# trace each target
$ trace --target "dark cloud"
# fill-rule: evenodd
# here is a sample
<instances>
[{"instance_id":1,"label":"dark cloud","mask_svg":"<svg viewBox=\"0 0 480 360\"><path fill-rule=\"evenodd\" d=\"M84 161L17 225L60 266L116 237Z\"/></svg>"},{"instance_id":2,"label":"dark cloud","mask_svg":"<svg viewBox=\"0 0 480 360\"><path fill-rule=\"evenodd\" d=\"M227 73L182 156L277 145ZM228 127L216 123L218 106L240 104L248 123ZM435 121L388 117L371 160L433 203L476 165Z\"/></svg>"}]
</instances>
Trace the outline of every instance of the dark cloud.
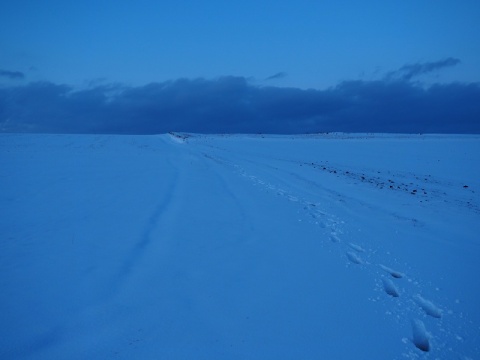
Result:
<instances>
[{"instance_id":1,"label":"dark cloud","mask_svg":"<svg viewBox=\"0 0 480 360\"><path fill-rule=\"evenodd\" d=\"M0 77L5 77L11 79L23 79L25 78L25 74L21 72L17 71L9 71L0 69Z\"/></svg>"},{"instance_id":2,"label":"dark cloud","mask_svg":"<svg viewBox=\"0 0 480 360\"><path fill-rule=\"evenodd\" d=\"M287 73L283 72L279 72L275 74L264 79L267 81L270 80L281 79L287 77Z\"/></svg>"},{"instance_id":3,"label":"dark cloud","mask_svg":"<svg viewBox=\"0 0 480 360\"><path fill-rule=\"evenodd\" d=\"M115 84L103 85L75 92L71 87L47 82L0 88L0 130L6 132L153 134L177 131L208 133L300 133L333 131L354 132L453 133L480 133L480 83L437 84L426 88L405 80L347 81L329 89L321 90L254 86L243 77L224 77L213 80L197 79L191 80L183 79L137 87L132 87Z\"/></svg>"},{"instance_id":4,"label":"dark cloud","mask_svg":"<svg viewBox=\"0 0 480 360\"><path fill-rule=\"evenodd\" d=\"M410 80L415 77L435 71L447 67L457 66L460 62L460 60L455 58L450 57L440 61L412 64L408 64L403 66L396 71L388 73L386 78L396 78L401 79L406 81Z\"/></svg>"}]
</instances>

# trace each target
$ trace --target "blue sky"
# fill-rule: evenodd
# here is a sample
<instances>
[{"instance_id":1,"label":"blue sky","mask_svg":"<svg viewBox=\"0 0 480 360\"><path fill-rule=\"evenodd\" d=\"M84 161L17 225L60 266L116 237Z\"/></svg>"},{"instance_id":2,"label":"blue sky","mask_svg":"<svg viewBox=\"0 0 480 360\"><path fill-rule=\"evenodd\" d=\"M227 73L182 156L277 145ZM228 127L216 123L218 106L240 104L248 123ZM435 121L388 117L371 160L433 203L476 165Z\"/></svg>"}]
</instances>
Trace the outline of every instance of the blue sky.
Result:
<instances>
[{"instance_id":1,"label":"blue sky","mask_svg":"<svg viewBox=\"0 0 480 360\"><path fill-rule=\"evenodd\" d=\"M3 88L25 86L39 81L69 86L69 91L117 86L139 88L151 83L165 83L184 78L192 80L200 78L215 81L223 77L241 77L252 87L276 87L323 91L336 87L344 82L357 81L366 82L391 80L393 74L401 81L400 71L414 74L402 80L426 86L454 83L471 84L480 82L480 4L477 0L447 1L318 1L290 0L229 2L225 1L89 1L33 1L19 0L0 3L0 83Z\"/></svg>"},{"instance_id":2,"label":"blue sky","mask_svg":"<svg viewBox=\"0 0 480 360\"><path fill-rule=\"evenodd\" d=\"M100 79L137 85L180 78L212 78L231 75L248 77L260 82L272 75L282 72L288 75L277 81L278 85L306 88L323 88L334 85L343 80L361 79L372 80L407 63L427 62L452 57L461 59L462 65L435 75L441 80L480 81L480 20L480 3L476 1L319 1L290 0L229 2L225 1L88 1L17 1L3 2L0 6L0 43L1 49L0 68L24 72L29 79L80 85Z\"/></svg>"}]
</instances>

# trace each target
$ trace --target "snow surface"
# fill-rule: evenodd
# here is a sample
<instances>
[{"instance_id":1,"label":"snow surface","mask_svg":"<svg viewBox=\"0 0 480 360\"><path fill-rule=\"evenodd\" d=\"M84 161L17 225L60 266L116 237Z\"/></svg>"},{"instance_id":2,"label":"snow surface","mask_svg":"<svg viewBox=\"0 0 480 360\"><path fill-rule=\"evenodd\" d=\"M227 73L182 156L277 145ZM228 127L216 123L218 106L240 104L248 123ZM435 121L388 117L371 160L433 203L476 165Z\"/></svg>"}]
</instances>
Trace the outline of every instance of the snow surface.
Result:
<instances>
[{"instance_id":1,"label":"snow surface","mask_svg":"<svg viewBox=\"0 0 480 360\"><path fill-rule=\"evenodd\" d=\"M33 135L0 134L0 325L0 359L476 359L480 353L480 291L479 287L480 229L480 136L336 134L293 136L167 134L153 136Z\"/></svg>"}]
</instances>

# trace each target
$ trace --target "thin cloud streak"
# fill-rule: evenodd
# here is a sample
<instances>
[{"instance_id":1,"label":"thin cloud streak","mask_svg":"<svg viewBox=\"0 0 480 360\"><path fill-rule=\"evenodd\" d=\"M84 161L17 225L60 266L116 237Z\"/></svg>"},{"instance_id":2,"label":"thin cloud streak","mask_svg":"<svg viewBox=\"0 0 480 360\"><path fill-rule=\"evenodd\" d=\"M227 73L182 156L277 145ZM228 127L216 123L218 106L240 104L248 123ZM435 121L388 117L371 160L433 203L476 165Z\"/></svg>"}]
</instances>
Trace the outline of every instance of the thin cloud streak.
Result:
<instances>
[{"instance_id":1,"label":"thin cloud streak","mask_svg":"<svg viewBox=\"0 0 480 360\"><path fill-rule=\"evenodd\" d=\"M19 71L12 71L4 70L0 69L0 77L3 77L11 79L23 79L25 78L25 74Z\"/></svg>"},{"instance_id":2,"label":"thin cloud streak","mask_svg":"<svg viewBox=\"0 0 480 360\"><path fill-rule=\"evenodd\" d=\"M287 73L283 72L279 72L275 74L266 78L265 77L265 81L280 79L287 77Z\"/></svg>"},{"instance_id":3,"label":"thin cloud streak","mask_svg":"<svg viewBox=\"0 0 480 360\"><path fill-rule=\"evenodd\" d=\"M455 58L450 57L439 61L432 62L409 64L403 66L396 71L388 73L386 78L395 78L403 80L408 81L415 77L435 71L447 67L452 67L458 65L461 61Z\"/></svg>"}]
</instances>

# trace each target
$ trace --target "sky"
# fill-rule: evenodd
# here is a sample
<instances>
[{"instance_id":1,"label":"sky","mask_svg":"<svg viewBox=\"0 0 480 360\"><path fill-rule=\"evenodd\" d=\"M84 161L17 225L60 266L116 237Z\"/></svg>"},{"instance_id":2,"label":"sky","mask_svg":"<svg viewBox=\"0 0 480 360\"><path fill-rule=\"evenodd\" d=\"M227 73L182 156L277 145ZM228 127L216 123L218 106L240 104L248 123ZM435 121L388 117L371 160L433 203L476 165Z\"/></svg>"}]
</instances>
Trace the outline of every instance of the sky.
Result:
<instances>
[{"instance_id":1,"label":"sky","mask_svg":"<svg viewBox=\"0 0 480 360\"><path fill-rule=\"evenodd\" d=\"M317 1L293 0L228 2L224 1L89 1L18 1L0 3L0 131L69 132L118 132L149 133L168 130L211 132L232 131L302 132L313 131L444 131L480 132L478 100L480 76L480 4L477 0L453 1ZM407 99L422 93L421 106L398 97L387 101L403 103L414 114L417 109L431 119L447 111L449 118L440 119L441 126L418 127L410 121L409 127L383 123L393 114L382 112L385 95L397 96L398 87L408 92ZM432 109L439 99L430 96L438 86L440 92L459 91L446 97L462 100L448 104L448 109ZM338 108L338 102L325 104L325 97L339 99L347 88L353 91L352 85L356 90L341 101L346 107ZM197 83L202 81L217 92L207 102ZM367 99L371 105L372 96L379 107L366 110L354 99ZM372 118L362 118L366 113L377 114L383 126L371 126ZM143 99L144 107L127 101L129 92ZM175 87L175 101L167 115L164 108ZM272 118L291 101L296 105L282 113L284 120ZM377 98L369 91L373 87L390 89ZM464 105L464 92L473 102L457 113L451 110ZM222 92L221 87L233 84L246 88ZM265 101L269 104L268 114L254 106ZM108 116L120 116L116 126ZM461 115L463 124L460 128L454 124ZM42 106L37 90L42 98L49 97ZM134 113L145 118L133 121ZM237 111L239 104L243 104L241 117ZM122 118L126 106L130 117ZM95 107L84 98L95 99ZM300 106L314 106L295 112ZM189 106L192 114L184 119ZM320 110L316 95L322 98ZM226 116L218 127L220 116ZM152 95L152 86L158 89Z\"/></svg>"}]
</instances>

